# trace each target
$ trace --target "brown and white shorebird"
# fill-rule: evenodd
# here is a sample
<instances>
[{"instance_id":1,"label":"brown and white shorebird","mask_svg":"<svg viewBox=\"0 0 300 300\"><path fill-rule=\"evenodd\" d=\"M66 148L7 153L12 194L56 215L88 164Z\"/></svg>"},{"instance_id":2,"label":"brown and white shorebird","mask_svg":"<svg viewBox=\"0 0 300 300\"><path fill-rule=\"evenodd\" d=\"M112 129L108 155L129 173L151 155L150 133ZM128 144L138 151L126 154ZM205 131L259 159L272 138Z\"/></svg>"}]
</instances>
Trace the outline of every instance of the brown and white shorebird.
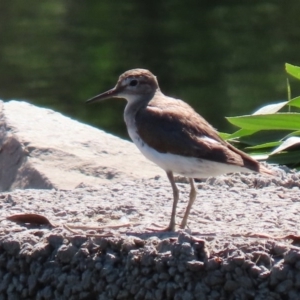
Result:
<instances>
[{"instance_id":1,"label":"brown and white shorebird","mask_svg":"<svg viewBox=\"0 0 300 300\"><path fill-rule=\"evenodd\" d=\"M124 116L129 136L144 156L165 170L173 191L173 203L170 224L161 231L175 231L175 223L176 208L179 198L179 192L174 180L174 173L187 177L191 186L188 204L183 217L180 227L185 229L191 208L196 198L197 193L193 178L205 178L233 172L256 172L272 176L273 172L265 167L245 153L237 149L227 142L220 138L216 130L188 104L180 100L164 95L160 90L157 79L150 71L143 69L134 69L125 72L120 77L115 87L88 100L87 104L109 98L123 98L127 100Z\"/></svg>"}]
</instances>

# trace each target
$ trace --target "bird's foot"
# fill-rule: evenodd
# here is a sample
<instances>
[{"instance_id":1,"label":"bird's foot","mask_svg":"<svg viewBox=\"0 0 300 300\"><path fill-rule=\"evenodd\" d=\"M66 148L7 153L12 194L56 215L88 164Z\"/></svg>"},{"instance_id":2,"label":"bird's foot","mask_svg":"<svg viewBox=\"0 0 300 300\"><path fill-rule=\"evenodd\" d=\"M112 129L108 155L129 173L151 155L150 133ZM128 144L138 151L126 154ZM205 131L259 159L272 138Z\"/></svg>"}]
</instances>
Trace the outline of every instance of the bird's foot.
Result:
<instances>
[{"instance_id":1,"label":"bird's foot","mask_svg":"<svg viewBox=\"0 0 300 300\"><path fill-rule=\"evenodd\" d=\"M181 229L185 229L186 228L186 224L182 224L182 222L179 227Z\"/></svg>"},{"instance_id":2,"label":"bird's foot","mask_svg":"<svg viewBox=\"0 0 300 300\"><path fill-rule=\"evenodd\" d=\"M187 225L187 216L183 216L185 217L183 218L179 227L181 228L179 229L185 229Z\"/></svg>"}]
</instances>

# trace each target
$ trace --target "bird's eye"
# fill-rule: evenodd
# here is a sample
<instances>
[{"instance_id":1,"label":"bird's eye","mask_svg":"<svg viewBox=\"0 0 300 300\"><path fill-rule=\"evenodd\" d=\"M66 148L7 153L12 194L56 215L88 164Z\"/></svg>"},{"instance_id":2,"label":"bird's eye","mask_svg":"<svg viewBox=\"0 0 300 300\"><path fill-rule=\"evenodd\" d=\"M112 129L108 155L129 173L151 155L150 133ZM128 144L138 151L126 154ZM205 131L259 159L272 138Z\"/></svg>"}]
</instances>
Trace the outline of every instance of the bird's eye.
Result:
<instances>
[{"instance_id":1,"label":"bird's eye","mask_svg":"<svg viewBox=\"0 0 300 300\"><path fill-rule=\"evenodd\" d=\"M138 82L138 80L131 80L129 85L132 86L137 86Z\"/></svg>"}]
</instances>

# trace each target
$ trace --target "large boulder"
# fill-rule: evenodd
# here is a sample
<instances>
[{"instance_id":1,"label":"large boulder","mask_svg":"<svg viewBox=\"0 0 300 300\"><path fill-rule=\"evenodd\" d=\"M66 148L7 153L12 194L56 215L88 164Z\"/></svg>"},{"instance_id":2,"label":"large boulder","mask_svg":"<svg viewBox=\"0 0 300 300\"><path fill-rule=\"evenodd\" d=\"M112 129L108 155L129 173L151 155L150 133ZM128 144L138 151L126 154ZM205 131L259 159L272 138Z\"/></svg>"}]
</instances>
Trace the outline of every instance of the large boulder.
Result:
<instances>
[{"instance_id":1,"label":"large boulder","mask_svg":"<svg viewBox=\"0 0 300 300\"><path fill-rule=\"evenodd\" d=\"M143 177L147 178L162 174L164 172L142 156L134 144L97 129L74 120L52 110L38 107L25 102L15 101L4 102L0 101L0 191L6 191L18 188L34 188L45 189L49 188L70 189L74 188L80 184L93 185L100 185L112 180L134 179Z\"/></svg>"}]
</instances>

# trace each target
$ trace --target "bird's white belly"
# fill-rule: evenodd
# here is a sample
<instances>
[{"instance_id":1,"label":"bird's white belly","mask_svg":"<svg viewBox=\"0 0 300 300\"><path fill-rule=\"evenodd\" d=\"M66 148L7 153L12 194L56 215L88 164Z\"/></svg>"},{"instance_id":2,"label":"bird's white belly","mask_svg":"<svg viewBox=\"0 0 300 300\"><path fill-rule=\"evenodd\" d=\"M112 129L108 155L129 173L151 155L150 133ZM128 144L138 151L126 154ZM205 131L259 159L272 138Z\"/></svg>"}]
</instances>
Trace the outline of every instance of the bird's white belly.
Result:
<instances>
[{"instance_id":1,"label":"bird's white belly","mask_svg":"<svg viewBox=\"0 0 300 300\"><path fill-rule=\"evenodd\" d=\"M208 177L221 175L226 173L243 172L252 172L249 169L233 165L226 164L193 157L187 157L173 154L169 153L161 153L157 151L150 147L140 139L140 138L135 132L129 131L130 136L135 144L146 158L153 162L166 171L171 171L180 175L192 178L204 178Z\"/></svg>"}]
</instances>

